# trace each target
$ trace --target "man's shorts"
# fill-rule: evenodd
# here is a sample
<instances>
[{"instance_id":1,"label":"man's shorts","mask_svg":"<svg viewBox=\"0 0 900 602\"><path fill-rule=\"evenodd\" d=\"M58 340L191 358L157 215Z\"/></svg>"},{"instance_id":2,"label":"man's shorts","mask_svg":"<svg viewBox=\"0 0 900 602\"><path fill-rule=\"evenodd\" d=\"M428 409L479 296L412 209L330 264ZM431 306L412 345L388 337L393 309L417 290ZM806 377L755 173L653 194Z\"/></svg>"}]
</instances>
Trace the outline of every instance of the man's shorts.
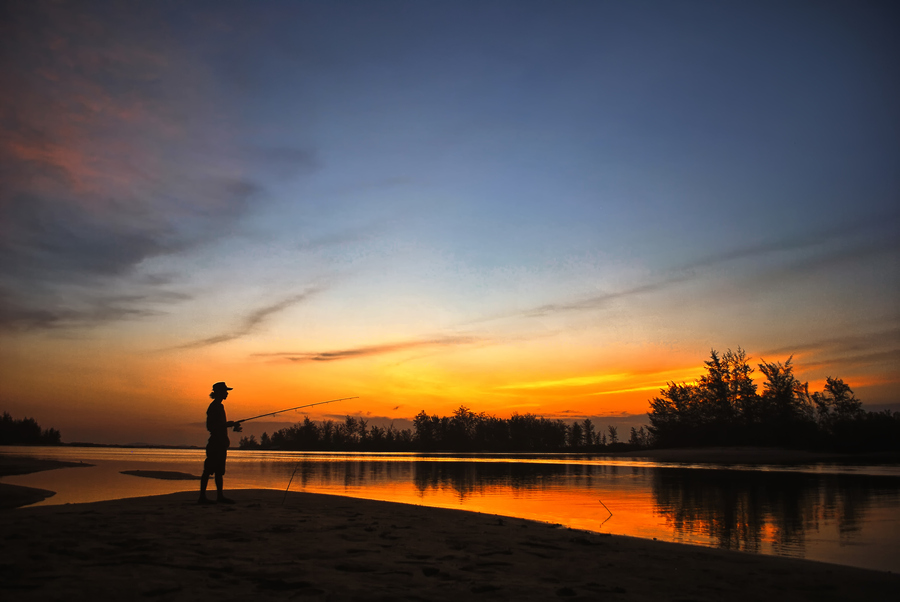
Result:
<instances>
[{"instance_id":1,"label":"man's shorts","mask_svg":"<svg viewBox=\"0 0 900 602\"><path fill-rule=\"evenodd\" d=\"M204 464L204 473L209 474L224 475L225 471L226 458L227 454L227 447L207 445L206 450L206 458Z\"/></svg>"}]
</instances>

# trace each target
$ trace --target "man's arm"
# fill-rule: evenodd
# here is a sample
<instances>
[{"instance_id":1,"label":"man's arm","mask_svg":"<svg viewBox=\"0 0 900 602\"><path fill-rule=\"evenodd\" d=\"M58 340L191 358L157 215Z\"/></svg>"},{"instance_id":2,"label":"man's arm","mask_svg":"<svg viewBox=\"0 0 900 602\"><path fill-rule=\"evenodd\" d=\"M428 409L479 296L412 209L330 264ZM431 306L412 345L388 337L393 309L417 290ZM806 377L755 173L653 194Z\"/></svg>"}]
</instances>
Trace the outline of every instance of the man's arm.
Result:
<instances>
[{"instance_id":1,"label":"man's arm","mask_svg":"<svg viewBox=\"0 0 900 602\"><path fill-rule=\"evenodd\" d=\"M214 408L208 412L207 425L207 430L213 432L214 429L223 427L226 428L233 428L235 432L242 432L240 421L227 421L226 413L223 406L219 406L219 408Z\"/></svg>"}]
</instances>

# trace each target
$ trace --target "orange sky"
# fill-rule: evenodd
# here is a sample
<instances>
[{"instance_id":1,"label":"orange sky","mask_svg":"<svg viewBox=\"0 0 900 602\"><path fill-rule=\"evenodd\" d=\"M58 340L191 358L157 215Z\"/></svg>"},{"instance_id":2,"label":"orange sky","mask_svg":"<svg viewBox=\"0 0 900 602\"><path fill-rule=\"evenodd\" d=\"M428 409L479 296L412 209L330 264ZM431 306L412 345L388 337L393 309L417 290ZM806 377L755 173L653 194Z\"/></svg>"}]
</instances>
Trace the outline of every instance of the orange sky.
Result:
<instances>
[{"instance_id":1,"label":"orange sky","mask_svg":"<svg viewBox=\"0 0 900 602\"><path fill-rule=\"evenodd\" d=\"M232 418L338 397L361 397L310 414L409 420L420 411L447 415L462 404L477 412L640 421L658 387L697 378L710 350L743 347L755 360L783 361L794 354L797 376L818 390L827 375L844 379L870 407L894 402L900 379L900 286L896 166L900 160L899 91L892 58L897 36L876 11L811 19L750 4L720 12L698 3L672 19L623 5L576 3L563 12L541 4L516 6L517 19L476 4L412 3L395 22L367 2L347 11L328 3L186 3L170 8L151 2L100 8L39 0L15 4L0 27L0 410L62 430L64 441L204 443L202 423L210 384L223 380L235 388L227 407Z\"/></svg>"},{"instance_id":2,"label":"orange sky","mask_svg":"<svg viewBox=\"0 0 900 602\"><path fill-rule=\"evenodd\" d=\"M340 360L291 362L278 357L256 356L240 343L197 349L146 348L127 340L101 338L91 341L53 337L42 340L21 336L9 338L1 353L6 410L15 416L32 415L43 425L62 429L66 441L182 443L200 445L205 441L204 415L211 383L223 379L234 389L226 403L230 419L238 419L289 407L341 397L360 396L356 399L285 414L259 423L271 433L272 422L291 423L307 415L314 419L358 415L380 423L384 419L410 419L422 409L430 414L449 415L460 405L506 418L514 412L538 414L549 418L580 419L591 417L601 428L631 414L633 424L645 424L648 402L666 382L692 382L702 373L704 356L653 346L624 345L606 350L577 348L578 336L563 343L551 340L436 348L425 346ZM800 378L810 378L812 390L821 389L821 371L803 371L802 357L797 360ZM863 398L878 380L845 378ZM43 367L38 378L32 373L37 364ZM260 430L249 423L248 434Z\"/></svg>"}]
</instances>

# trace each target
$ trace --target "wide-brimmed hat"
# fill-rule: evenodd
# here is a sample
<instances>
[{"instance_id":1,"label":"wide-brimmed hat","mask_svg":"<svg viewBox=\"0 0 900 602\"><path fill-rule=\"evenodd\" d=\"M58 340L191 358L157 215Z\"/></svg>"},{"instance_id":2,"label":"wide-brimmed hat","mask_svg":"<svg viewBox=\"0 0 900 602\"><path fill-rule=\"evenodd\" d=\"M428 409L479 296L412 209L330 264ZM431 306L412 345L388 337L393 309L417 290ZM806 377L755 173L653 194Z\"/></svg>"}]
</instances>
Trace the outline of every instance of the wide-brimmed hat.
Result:
<instances>
[{"instance_id":1,"label":"wide-brimmed hat","mask_svg":"<svg viewBox=\"0 0 900 602\"><path fill-rule=\"evenodd\" d=\"M228 391L233 390L233 388L227 386L225 382L217 382L212 386L212 390L215 392Z\"/></svg>"}]
</instances>

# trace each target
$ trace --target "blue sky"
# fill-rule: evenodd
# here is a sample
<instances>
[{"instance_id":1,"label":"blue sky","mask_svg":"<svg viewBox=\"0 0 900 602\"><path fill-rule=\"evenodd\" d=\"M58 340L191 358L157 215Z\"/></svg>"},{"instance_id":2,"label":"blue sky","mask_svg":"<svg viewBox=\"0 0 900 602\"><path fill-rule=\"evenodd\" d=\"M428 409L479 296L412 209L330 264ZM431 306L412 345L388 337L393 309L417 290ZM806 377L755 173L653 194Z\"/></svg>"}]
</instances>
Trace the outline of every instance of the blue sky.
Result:
<instances>
[{"instance_id":1,"label":"blue sky","mask_svg":"<svg viewBox=\"0 0 900 602\"><path fill-rule=\"evenodd\" d=\"M343 396L335 382L359 388L383 415L399 417L466 404L495 413L528 410L549 415L639 414L656 383L691 374L712 348L744 347L752 357L783 360L793 353L800 375L816 389L827 374L843 376L868 404L895 402L900 344L898 225L900 221L900 81L896 76L898 10L889 2L191 2L87 3L9 2L2 18L2 139L0 146L0 330L4 339L2 401L18 413L61 416L55 400L63 381L76 405L113 409L127 390L188 417L212 380L230 379L267 394L246 404L249 411L275 396ZM626 375L611 390L558 391L551 397L496 397L509 383L604 380L611 374ZM72 416L70 431L101 438ZM629 381L650 391L617 398Z\"/></svg>"}]
</instances>

